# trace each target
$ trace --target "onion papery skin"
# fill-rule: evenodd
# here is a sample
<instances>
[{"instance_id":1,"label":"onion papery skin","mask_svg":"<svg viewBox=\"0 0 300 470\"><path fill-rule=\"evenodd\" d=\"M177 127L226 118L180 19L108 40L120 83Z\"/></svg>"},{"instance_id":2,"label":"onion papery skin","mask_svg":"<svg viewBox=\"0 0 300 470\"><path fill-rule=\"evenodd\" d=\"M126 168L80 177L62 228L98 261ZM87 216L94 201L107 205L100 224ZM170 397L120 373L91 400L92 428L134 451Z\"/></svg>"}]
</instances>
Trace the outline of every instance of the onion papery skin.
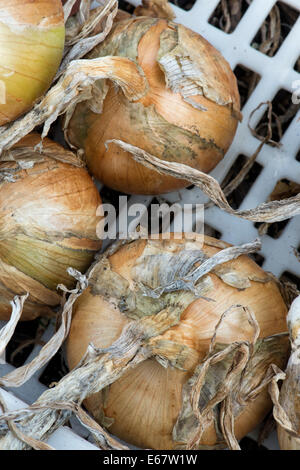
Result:
<instances>
[{"instance_id":1,"label":"onion papery skin","mask_svg":"<svg viewBox=\"0 0 300 470\"><path fill-rule=\"evenodd\" d=\"M0 126L12 121L32 107L36 100L41 97L49 87L59 67L63 53L65 38L65 31L63 11L61 0L0 0Z\"/></svg>"},{"instance_id":2,"label":"onion papery skin","mask_svg":"<svg viewBox=\"0 0 300 470\"><path fill-rule=\"evenodd\" d=\"M83 273L87 270L94 258L95 253L101 248L101 241L97 238L96 227L101 218L96 215L97 209L101 203L101 199L93 180L85 169L42 156L41 161L26 169L16 168L15 162L0 162L0 173L5 169L11 170L15 182L0 181L0 319L7 320L11 314L10 302L15 295L31 294L25 302L21 320L30 320L42 315L53 315L53 307L59 305L61 298L57 285L62 284L71 289L76 285L75 279L66 272L71 267ZM17 144L15 148L25 146L33 149L40 141L39 135L29 135ZM63 156L65 151L63 147L47 139L43 139L43 149L51 147L52 153L56 148L57 156Z\"/></svg>"},{"instance_id":3,"label":"onion papery skin","mask_svg":"<svg viewBox=\"0 0 300 470\"><path fill-rule=\"evenodd\" d=\"M236 79L228 64L220 53L202 37L181 25L162 19L141 17L124 20L116 23L105 41L95 48L87 57L91 59L107 56L120 56L129 58L137 64L147 80L148 89L135 100L129 101L120 89L107 80L105 85L99 82L100 98L93 100L93 111L87 102L78 104L74 114L66 129L66 136L69 142L77 148L84 149L88 168L94 176L106 185L116 190L132 194L162 194L187 186L186 181L163 175L134 161L131 155L112 142L106 147L106 141L112 139L120 140L140 148L153 155L162 159L186 164L207 173L211 171L224 156L234 137L240 115L240 102ZM181 62L180 71L176 69L175 63L178 58Z\"/></svg>"},{"instance_id":4,"label":"onion papery skin","mask_svg":"<svg viewBox=\"0 0 300 470\"><path fill-rule=\"evenodd\" d=\"M225 311L233 305L246 305L252 310L260 327L259 340L286 331L286 317L287 309L276 284L254 261L244 255L235 260L223 264L224 268L244 278L260 279L260 282L250 281L249 287L241 290L227 284L217 275L212 273L207 275L207 279L211 284L211 289L206 295L214 301L197 298L182 313L178 324L170 328L160 336L161 344L179 344L181 348L188 347L190 352L182 368L172 367L164 367L152 357L124 373L124 375L101 392L90 396L84 402L86 407L96 420L103 425L112 419L109 431L126 442L142 448L165 449L176 449L180 443L173 440L172 433L183 405L183 387L192 376L196 366L206 356L217 323ZM136 292L139 279L137 274L148 268L144 255L175 254L184 249L201 249L209 258L220 250L219 241L206 236L204 245L185 240L135 241L118 249L116 253L108 257L111 271L119 275L119 281L112 283L111 296L103 275L94 274L89 281L89 286L75 302L70 332L67 342L67 357L70 368L74 368L80 361L91 343L96 347L105 348L110 346L120 335L125 325L132 319L118 307L116 291L121 279L127 280L131 291ZM239 440L257 426L271 409L271 403L266 386L254 400L249 400L235 417L235 435ZM217 334L217 344L228 345L238 341L250 341L253 337L253 330L239 309L231 315L225 317ZM281 365L286 363L288 351L288 340L284 335L283 351L270 351L270 355L257 362L252 374L256 385L264 378L270 363ZM224 448L224 441L217 437L215 428L211 424L202 437L199 448L216 448L221 444ZM165 267L165 271L170 270L171 260ZM153 279L157 274L157 270L153 266ZM164 354L162 345L161 356ZM101 290L105 290L105 296Z\"/></svg>"}]
</instances>

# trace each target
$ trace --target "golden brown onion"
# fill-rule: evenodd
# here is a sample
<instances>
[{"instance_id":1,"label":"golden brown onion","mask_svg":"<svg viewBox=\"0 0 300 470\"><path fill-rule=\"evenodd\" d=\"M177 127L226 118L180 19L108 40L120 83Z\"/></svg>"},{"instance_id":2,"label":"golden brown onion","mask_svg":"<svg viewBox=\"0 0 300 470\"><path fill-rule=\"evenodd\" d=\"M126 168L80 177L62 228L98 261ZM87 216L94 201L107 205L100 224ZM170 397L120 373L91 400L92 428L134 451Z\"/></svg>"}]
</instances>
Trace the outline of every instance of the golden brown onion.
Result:
<instances>
[{"instance_id":1,"label":"golden brown onion","mask_svg":"<svg viewBox=\"0 0 300 470\"><path fill-rule=\"evenodd\" d=\"M0 126L8 123L29 109L33 104L49 87L58 69L62 57L65 37L64 17L61 0L0 0Z\"/></svg>"},{"instance_id":2,"label":"golden brown onion","mask_svg":"<svg viewBox=\"0 0 300 470\"><path fill-rule=\"evenodd\" d=\"M229 65L218 51L202 37L183 26L164 19L140 17L121 21L116 23L107 38L87 56L92 59L107 56L120 56L129 58L140 66L133 73L145 76L147 84L146 89L136 89L136 97L130 101L124 96L122 91L109 81L97 83L99 91L91 102L80 103L66 129L66 137L75 147L84 149L88 166L92 174L109 187L128 193L155 194L164 193L186 186L186 181L162 175L135 162L129 154L113 143L106 147L106 140L118 139L142 149L162 159L184 163L205 172L210 172L224 156L234 137L240 115L239 94L235 77ZM138 81L128 76L128 83L133 87Z\"/></svg>"},{"instance_id":3,"label":"golden brown onion","mask_svg":"<svg viewBox=\"0 0 300 470\"><path fill-rule=\"evenodd\" d=\"M185 269L193 260L210 258L228 245L206 236L204 246L197 241L185 240L162 241L146 240L135 241L120 248L103 263L99 262L90 279L89 286L77 300L67 345L68 364L72 369L78 364L90 343L101 348L107 348L119 337L124 326L131 320L155 314L169 307L172 314L179 305L187 305L181 314L179 322L149 343L155 352L155 356L126 371L124 375L100 393L90 396L85 402L87 408L101 424L111 424L108 430L127 442L143 448L174 449L179 445L185 447L192 442L197 426L197 419L188 412L188 379L197 377L196 365L207 366L208 350L217 325L223 313L233 306L242 305L252 310L260 329L258 340L253 342L255 328L241 307L235 307L222 320L217 331L215 351L224 351L229 345L239 350L234 358L229 353L221 360L209 366L199 403L203 406L217 393L225 392L224 401L220 397L212 410L197 448L215 448L229 444L220 430L220 421L224 423L230 414L221 415L225 405L230 409L228 399L232 400L235 436L239 440L259 424L271 408L271 402L265 385L261 385L270 364L285 365L288 347L287 335L276 335L286 331L286 307L276 283L254 261L244 255L215 267L213 271L199 280L196 288L201 298L197 298L190 291L174 290L157 298L144 295L146 288L155 289L165 281L174 279L175 274ZM242 372L239 368L245 357L243 351L249 353L247 365ZM230 370L237 374L228 388ZM221 388L227 383L227 391Z\"/></svg>"},{"instance_id":4,"label":"golden brown onion","mask_svg":"<svg viewBox=\"0 0 300 470\"><path fill-rule=\"evenodd\" d=\"M60 293L56 289L60 282L71 288L76 282L67 272L67 268L72 267L82 272L86 271L93 259L95 252L100 249L101 243L96 234L96 225L100 219L96 215L96 211L101 202L99 194L91 178L86 170L48 157L47 152L60 159L67 159L68 155L64 148L48 139L43 140L44 153L40 155L34 148L40 141L40 137L36 133L21 140L13 150L24 148L21 162L0 162L0 216L0 319L8 319L11 313L10 302L16 294L20 295L29 292L31 296L25 301L22 320L28 320L51 312L50 308L60 304Z\"/></svg>"}]
</instances>

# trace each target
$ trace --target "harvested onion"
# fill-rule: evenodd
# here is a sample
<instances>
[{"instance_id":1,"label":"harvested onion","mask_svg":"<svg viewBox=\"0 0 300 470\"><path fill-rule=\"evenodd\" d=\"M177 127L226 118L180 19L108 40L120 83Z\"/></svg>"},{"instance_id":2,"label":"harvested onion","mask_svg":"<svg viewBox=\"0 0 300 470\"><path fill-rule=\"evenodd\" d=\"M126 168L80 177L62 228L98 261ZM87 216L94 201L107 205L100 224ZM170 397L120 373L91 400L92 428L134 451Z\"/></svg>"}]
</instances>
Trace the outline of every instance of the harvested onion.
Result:
<instances>
[{"instance_id":1,"label":"harvested onion","mask_svg":"<svg viewBox=\"0 0 300 470\"><path fill-rule=\"evenodd\" d=\"M49 87L58 69L62 57L65 37L64 17L61 0L7 0L0 0L0 126L8 123L32 107L34 103Z\"/></svg>"},{"instance_id":2,"label":"harvested onion","mask_svg":"<svg viewBox=\"0 0 300 470\"><path fill-rule=\"evenodd\" d=\"M152 356L137 365L125 363L123 375L118 372L114 382L105 376L110 386L85 400L85 404L96 420L126 442L144 448L164 449L185 448L219 448L228 445L235 448L236 442L258 425L272 406L266 386L266 375L270 364L285 365L289 341L285 334L287 309L275 281L247 256L243 255L215 266L211 272L201 277L193 287L186 274L195 266L200 266L229 245L206 236L204 246L196 240L140 240L129 243L102 260L93 268L88 287L77 300L74 306L73 318L67 345L68 364L72 369L79 363L91 342L96 348L107 348L119 337L124 327L131 321L138 323L144 319L151 332L145 341L145 358L151 350ZM157 318L161 323L164 314L166 328L162 334L154 334ZM115 364L122 365L122 358L114 356L117 346L112 351L111 370Z\"/></svg>"},{"instance_id":3,"label":"harvested onion","mask_svg":"<svg viewBox=\"0 0 300 470\"><path fill-rule=\"evenodd\" d=\"M106 56L118 56L130 58L138 66L126 78L122 72L123 65L120 59L120 76L131 87L134 97L130 101L115 84L108 81L99 81L93 100L78 105L70 122L66 123L65 137L74 147L84 149L87 164L92 174L109 187L128 193L157 194L164 193L189 185L186 181L159 174L134 161L130 155L114 143L106 144L106 140L117 139L140 148L162 159L184 163L205 172L210 172L224 156L234 137L240 115L239 94L235 77L229 65L218 51L202 37L183 26L164 19L140 17L117 22L104 42L97 46L87 57L91 59ZM117 76L117 65L115 61L113 73ZM134 79L139 75L142 80Z\"/></svg>"},{"instance_id":4,"label":"harvested onion","mask_svg":"<svg viewBox=\"0 0 300 470\"><path fill-rule=\"evenodd\" d=\"M8 319L11 312L10 302L16 294L21 295L29 291L30 295L24 305L22 320L29 320L41 315L51 313L51 307L57 306L61 300L57 286L60 282L70 288L77 282L67 272L67 268L72 267L84 273L93 259L95 253L102 245L96 234L96 225L100 219L96 215L97 208L101 202L99 194L91 178L86 170L63 162L68 160L68 153L64 148L48 139L43 140L43 154L33 149L40 141L40 135L32 134L21 140L11 152L20 151L21 157L19 161L9 161L0 163L0 234L0 319ZM46 155L54 155L54 159Z\"/></svg>"}]
</instances>

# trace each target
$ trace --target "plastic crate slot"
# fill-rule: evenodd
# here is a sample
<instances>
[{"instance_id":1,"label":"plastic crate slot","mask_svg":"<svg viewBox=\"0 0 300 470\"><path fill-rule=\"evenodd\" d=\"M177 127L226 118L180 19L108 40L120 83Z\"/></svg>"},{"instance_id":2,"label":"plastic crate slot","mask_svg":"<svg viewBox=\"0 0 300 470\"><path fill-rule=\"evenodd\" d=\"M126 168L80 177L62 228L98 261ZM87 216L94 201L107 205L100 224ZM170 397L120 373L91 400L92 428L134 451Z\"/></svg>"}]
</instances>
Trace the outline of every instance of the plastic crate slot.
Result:
<instances>
[{"instance_id":1,"label":"plastic crate slot","mask_svg":"<svg viewBox=\"0 0 300 470\"><path fill-rule=\"evenodd\" d=\"M162 196L157 198L153 198L149 206L147 211L148 215L148 229L149 233L157 233L161 233L171 231L172 222L174 221L176 214L172 208L172 203L166 200ZM170 207L170 212L168 212L167 216L163 217L163 211L166 206ZM159 211L158 216L159 214L158 225L157 227L157 211Z\"/></svg>"},{"instance_id":2,"label":"plastic crate slot","mask_svg":"<svg viewBox=\"0 0 300 470\"><path fill-rule=\"evenodd\" d=\"M268 449L268 448L262 445L259 445L259 443L250 437L247 436L241 440L240 443L241 450L248 451L267 451Z\"/></svg>"},{"instance_id":3,"label":"plastic crate slot","mask_svg":"<svg viewBox=\"0 0 300 470\"><path fill-rule=\"evenodd\" d=\"M213 227L205 223L204 226L204 235L205 235L218 239L222 239L222 234L220 231Z\"/></svg>"},{"instance_id":4,"label":"plastic crate slot","mask_svg":"<svg viewBox=\"0 0 300 470\"><path fill-rule=\"evenodd\" d=\"M258 162L254 162L253 166L238 187L228 196L228 200L230 204L234 209L238 209L254 183L257 178L261 172L263 168ZM227 185L240 171L246 163L249 158L244 155L240 154L237 158L227 174L222 184L223 187Z\"/></svg>"},{"instance_id":5,"label":"plastic crate slot","mask_svg":"<svg viewBox=\"0 0 300 470\"><path fill-rule=\"evenodd\" d=\"M119 0L118 2L119 6L119 10L120 9L127 12L131 14L133 14L135 7L135 6L125 0Z\"/></svg>"},{"instance_id":6,"label":"plastic crate slot","mask_svg":"<svg viewBox=\"0 0 300 470\"><path fill-rule=\"evenodd\" d=\"M66 364L63 352L61 348L52 358L48 363L43 372L39 378L39 382L48 387L53 386L55 382L57 382L66 375L69 371L67 364Z\"/></svg>"},{"instance_id":7,"label":"plastic crate slot","mask_svg":"<svg viewBox=\"0 0 300 470\"><path fill-rule=\"evenodd\" d=\"M283 2L276 2L269 14L261 25L252 41L251 46L264 54L268 55L269 57L273 57L279 50L281 46L299 17L299 12L295 9Z\"/></svg>"},{"instance_id":8,"label":"plastic crate slot","mask_svg":"<svg viewBox=\"0 0 300 470\"><path fill-rule=\"evenodd\" d=\"M101 198L103 204L111 204L115 209L117 218L119 215L120 209L119 204L121 195L127 198L129 196L124 193L119 192L105 186L104 185L100 192Z\"/></svg>"},{"instance_id":9,"label":"plastic crate slot","mask_svg":"<svg viewBox=\"0 0 300 470\"><path fill-rule=\"evenodd\" d=\"M280 237L287 226L289 222L289 220L283 220L285 221L278 222L271 224L268 230L267 229L267 234L274 239L278 239Z\"/></svg>"},{"instance_id":10,"label":"plastic crate slot","mask_svg":"<svg viewBox=\"0 0 300 470\"><path fill-rule=\"evenodd\" d=\"M290 197L296 196L300 191L300 184L289 180L284 178L277 182L271 194L268 199L272 201L286 199ZM264 232L274 239L278 239L280 237L290 221L290 218L282 221L273 223L267 225L267 230ZM255 227L258 229L265 224L259 223L255 223Z\"/></svg>"},{"instance_id":11,"label":"plastic crate slot","mask_svg":"<svg viewBox=\"0 0 300 470\"><path fill-rule=\"evenodd\" d=\"M265 259L265 257L258 253L251 253L253 254L249 254L250 259L251 258L261 267L263 266Z\"/></svg>"},{"instance_id":12,"label":"plastic crate slot","mask_svg":"<svg viewBox=\"0 0 300 470\"><path fill-rule=\"evenodd\" d=\"M253 71L242 65L239 64L235 67L234 72L236 76L240 95L241 109L243 107L253 93L261 78L261 75Z\"/></svg>"},{"instance_id":13,"label":"plastic crate slot","mask_svg":"<svg viewBox=\"0 0 300 470\"><path fill-rule=\"evenodd\" d=\"M233 2L226 0L221 0L214 11L209 19L209 24L223 31L228 34L232 33L235 30L251 3L251 0L240 0L237 2Z\"/></svg>"},{"instance_id":14,"label":"plastic crate slot","mask_svg":"<svg viewBox=\"0 0 300 470\"><path fill-rule=\"evenodd\" d=\"M288 271L284 271L280 278L278 279L282 282L288 282L293 284L298 288L296 289L300 290L300 280L298 276Z\"/></svg>"},{"instance_id":15,"label":"plastic crate slot","mask_svg":"<svg viewBox=\"0 0 300 470\"><path fill-rule=\"evenodd\" d=\"M171 3L180 8L186 11L190 11L196 2L196 0L170 0L170 4Z\"/></svg>"},{"instance_id":16,"label":"plastic crate slot","mask_svg":"<svg viewBox=\"0 0 300 470\"><path fill-rule=\"evenodd\" d=\"M45 319L36 318L38 319L24 322L19 322L16 327L13 335L6 348L6 361L15 367L19 367L23 365L33 350L36 344L41 344L40 338L45 329L42 325L45 323Z\"/></svg>"},{"instance_id":17,"label":"plastic crate slot","mask_svg":"<svg viewBox=\"0 0 300 470\"><path fill-rule=\"evenodd\" d=\"M293 120L297 113L300 108L300 104L294 104L292 101L292 93L284 89L280 89L275 96L272 101L272 118L271 122L272 134L272 139L269 143L269 145L277 145L281 140L289 126ZM262 138L263 138L267 135L268 131L268 110L266 110L261 119L258 123L255 129L256 134Z\"/></svg>"}]
</instances>

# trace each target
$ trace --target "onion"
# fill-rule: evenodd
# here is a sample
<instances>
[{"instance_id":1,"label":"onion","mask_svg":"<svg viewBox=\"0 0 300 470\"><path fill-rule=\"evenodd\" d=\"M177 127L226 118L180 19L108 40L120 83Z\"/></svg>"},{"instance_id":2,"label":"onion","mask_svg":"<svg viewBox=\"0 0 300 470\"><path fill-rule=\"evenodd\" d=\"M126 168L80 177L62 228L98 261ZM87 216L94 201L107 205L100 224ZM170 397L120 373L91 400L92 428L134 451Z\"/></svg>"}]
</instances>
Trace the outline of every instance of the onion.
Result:
<instances>
[{"instance_id":1,"label":"onion","mask_svg":"<svg viewBox=\"0 0 300 470\"><path fill-rule=\"evenodd\" d=\"M164 19L140 17L116 22L107 38L86 57L93 59L105 56L119 56L128 58L138 65L127 78L128 85L135 91L135 98L129 101L124 95L122 91L109 81L99 81L93 100L78 104L71 120L66 123L65 135L70 144L77 148L84 149L87 163L92 174L107 186L126 193L160 194L189 185L186 181L162 175L135 162L129 154L114 143L107 146L105 142L113 139L120 140L142 149L162 159L184 163L205 172L210 172L224 156L234 137L240 115L239 94L235 77L229 65L218 51L202 37L183 26ZM134 73L146 78L146 87L143 81L135 79ZM124 82L123 65L120 59L120 75ZM136 88L142 82L143 89Z\"/></svg>"},{"instance_id":2,"label":"onion","mask_svg":"<svg viewBox=\"0 0 300 470\"><path fill-rule=\"evenodd\" d=\"M220 249L230 246L207 236L204 245L196 240L137 240L123 246L96 265L91 274L88 287L77 300L74 306L72 323L67 344L67 357L70 368L74 368L81 360L90 344L97 348L107 348L120 337L123 328L131 322L147 322L152 334L145 333L145 357L149 357L149 348L153 355L137 365L124 363L123 376L119 371L113 383L105 376L102 381L111 385L97 394L93 392L85 401L86 408L101 425L109 426L110 432L127 442L142 448L164 449L187 448L205 448L238 447L236 442L258 425L272 407L268 393L266 376L270 364L285 365L288 352L288 340L286 332L286 306L275 281L246 255L215 265L192 286L188 274L195 264L203 269L220 255L224 256ZM171 325L161 334L154 336L155 318L164 316ZM115 356L119 344L111 348L111 368L122 363L122 358ZM90 390L96 389L99 377L94 385L90 382Z\"/></svg>"},{"instance_id":3,"label":"onion","mask_svg":"<svg viewBox=\"0 0 300 470\"><path fill-rule=\"evenodd\" d=\"M63 54L65 34L63 10L61 0L0 0L0 126L8 123L32 107L34 103L49 87L58 69Z\"/></svg>"},{"instance_id":4,"label":"onion","mask_svg":"<svg viewBox=\"0 0 300 470\"><path fill-rule=\"evenodd\" d=\"M87 171L83 168L77 167L59 160L68 161L70 152L48 139L43 139L43 151L41 155L34 147L40 142L40 135L32 134L21 140L10 153L13 155L19 152L21 156L19 161L0 162L0 190L1 194L0 205L0 319L7 320L12 312L10 302L16 294L20 295L29 292L30 294L24 305L22 320L30 320L40 315L53 314L51 308L57 306L62 301L56 286L61 283L72 289L76 281L67 272L69 266L84 273L92 261L95 253L102 245L96 234L96 225L100 219L96 215L96 211L101 202L97 189ZM46 156L53 155L55 159Z\"/></svg>"}]
</instances>

